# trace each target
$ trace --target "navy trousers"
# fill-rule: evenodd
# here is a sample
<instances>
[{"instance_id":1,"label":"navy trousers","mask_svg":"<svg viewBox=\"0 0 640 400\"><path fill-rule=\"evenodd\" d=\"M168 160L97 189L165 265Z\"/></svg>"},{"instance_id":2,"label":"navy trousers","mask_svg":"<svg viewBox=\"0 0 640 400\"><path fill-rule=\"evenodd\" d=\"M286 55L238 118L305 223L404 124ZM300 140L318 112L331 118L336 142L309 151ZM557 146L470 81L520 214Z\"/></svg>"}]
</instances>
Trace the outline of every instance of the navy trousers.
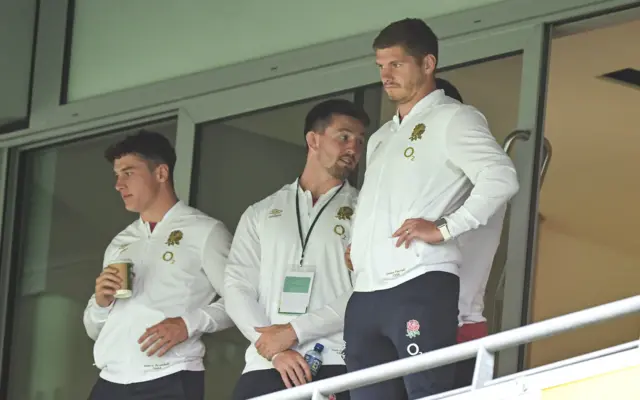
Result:
<instances>
[{"instance_id":1,"label":"navy trousers","mask_svg":"<svg viewBox=\"0 0 640 400\"><path fill-rule=\"evenodd\" d=\"M181 371L164 377L149 381L129 384L118 384L99 378L94 386L88 400L204 400L204 371Z\"/></svg>"},{"instance_id":2,"label":"navy trousers","mask_svg":"<svg viewBox=\"0 0 640 400\"><path fill-rule=\"evenodd\" d=\"M459 279L456 275L444 272L429 272L390 289L371 292L354 292L351 297L347 306L345 318L346 365L349 372L424 353L456 344L459 290ZM452 390L455 370L453 364L368 386L350 391L351 400L366 400L417 399L434 394Z\"/></svg>"},{"instance_id":3,"label":"navy trousers","mask_svg":"<svg viewBox=\"0 0 640 400\"><path fill-rule=\"evenodd\" d=\"M456 389L472 385L473 375L475 369L476 357L469 359L461 361L455 364L455 377L454 382L453 389Z\"/></svg>"},{"instance_id":4,"label":"navy trousers","mask_svg":"<svg viewBox=\"0 0 640 400\"><path fill-rule=\"evenodd\" d=\"M236 385L233 396L233 400L246 400L255 397L280 391L287 389L279 372L273 368L266 370L260 370L248 372L241 376ZM346 373L346 367L339 365L323 365L314 379L314 381L320 380L340 375ZM349 400L349 392L336 394L332 400Z\"/></svg>"}]
</instances>

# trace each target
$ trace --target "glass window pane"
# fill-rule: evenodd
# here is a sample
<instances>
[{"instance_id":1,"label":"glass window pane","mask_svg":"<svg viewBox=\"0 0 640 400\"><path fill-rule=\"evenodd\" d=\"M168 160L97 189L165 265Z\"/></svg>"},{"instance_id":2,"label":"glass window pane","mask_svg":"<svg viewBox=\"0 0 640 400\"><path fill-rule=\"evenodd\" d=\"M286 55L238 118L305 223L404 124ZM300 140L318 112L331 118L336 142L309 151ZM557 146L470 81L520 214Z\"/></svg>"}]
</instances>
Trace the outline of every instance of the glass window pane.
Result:
<instances>
[{"instance_id":1,"label":"glass window pane","mask_svg":"<svg viewBox=\"0 0 640 400\"><path fill-rule=\"evenodd\" d=\"M134 220L136 216L126 211L118 194L114 188L114 177L112 169L103 156L104 149L132 131L129 131L31 151L25 154L22 173L20 228L17 232L19 274L12 335L8 398L26 400L55 399L86 399L100 372L93 366L93 341L87 336L82 322L84 309L94 289L96 278L101 270L105 249L114 236ZM176 123L171 121L145 127L163 133L173 143L175 139Z\"/></svg>"},{"instance_id":2,"label":"glass window pane","mask_svg":"<svg viewBox=\"0 0 640 400\"><path fill-rule=\"evenodd\" d=\"M234 232L240 217L247 207L273 193L286 184L293 182L303 170L306 160L306 143L304 137L304 120L307 113L314 105L329 98L322 98L237 117L232 119L207 123L198 126L197 151L197 173L195 179L195 206L211 216L224 222L230 231ZM235 384L245 365L244 354L249 343L235 327L203 338L208 349L205 357L206 375L206 399L230 399ZM331 97L353 100L353 93Z\"/></svg>"},{"instance_id":3,"label":"glass window pane","mask_svg":"<svg viewBox=\"0 0 640 400\"><path fill-rule=\"evenodd\" d=\"M639 87L630 82L602 78L607 74L629 67L640 68L640 54L637 43L627 38L640 36L640 18L625 23L625 11L609 16L618 23L597 27L596 19L578 22L555 28L555 33L580 32L551 39L545 111L544 136L552 148L548 171L540 187L538 228L531 297L531 322L537 322L640 294L640 238L637 228L640 217L640 186L638 182L638 152L640 141ZM640 312L561 334L534 342L529 346L528 367L532 368L637 340L640 334ZM600 48L598 58L592 59L592 48ZM590 26L592 30L580 31L584 26Z\"/></svg>"}]
</instances>

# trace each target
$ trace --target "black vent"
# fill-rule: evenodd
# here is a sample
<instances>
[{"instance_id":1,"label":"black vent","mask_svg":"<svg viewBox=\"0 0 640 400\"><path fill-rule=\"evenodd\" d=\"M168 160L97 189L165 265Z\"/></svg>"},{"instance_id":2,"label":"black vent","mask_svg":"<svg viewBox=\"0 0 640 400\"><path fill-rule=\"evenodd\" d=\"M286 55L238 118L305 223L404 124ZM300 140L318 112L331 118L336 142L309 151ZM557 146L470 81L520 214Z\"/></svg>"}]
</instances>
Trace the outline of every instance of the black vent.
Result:
<instances>
[{"instance_id":1,"label":"black vent","mask_svg":"<svg viewBox=\"0 0 640 400\"><path fill-rule=\"evenodd\" d=\"M640 71L636 69L630 68L625 68L605 74L601 75L601 79L602 78L615 81L630 86L640 89Z\"/></svg>"}]
</instances>

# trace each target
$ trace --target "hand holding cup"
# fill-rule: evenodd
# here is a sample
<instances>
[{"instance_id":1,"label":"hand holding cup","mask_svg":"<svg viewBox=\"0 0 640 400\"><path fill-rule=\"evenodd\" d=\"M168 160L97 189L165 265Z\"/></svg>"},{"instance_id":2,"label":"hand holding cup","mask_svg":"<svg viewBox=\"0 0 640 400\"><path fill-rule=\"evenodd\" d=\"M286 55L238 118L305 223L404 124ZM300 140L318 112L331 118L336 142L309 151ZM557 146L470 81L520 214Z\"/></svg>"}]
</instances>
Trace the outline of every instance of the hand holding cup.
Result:
<instances>
[{"instance_id":1,"label":"hand holding cup","mask_svg":"<svg viewBox=\"0 0 640 400\"><path fill-rule=\"evenodd\" d=\"M114 261L105 268L96 280L95 295L97 304L102 307L107 307L111 305L115 298L127 298L131 296L131 280L132 264L128 261Z\"/></svg>"}]
</instances>

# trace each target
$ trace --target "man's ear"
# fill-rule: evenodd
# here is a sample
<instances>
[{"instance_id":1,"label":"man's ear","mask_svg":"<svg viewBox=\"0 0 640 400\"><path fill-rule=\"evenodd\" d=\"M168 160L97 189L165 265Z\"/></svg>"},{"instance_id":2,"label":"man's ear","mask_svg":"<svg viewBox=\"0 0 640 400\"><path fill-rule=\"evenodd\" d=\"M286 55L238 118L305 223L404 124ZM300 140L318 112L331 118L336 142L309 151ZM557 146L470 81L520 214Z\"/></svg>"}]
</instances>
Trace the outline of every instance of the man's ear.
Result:
<instances>
[{"instance_id":1,"label":"man's ear","mask_svg":"<svg viewBox=\"0 0 640 400\"><path fill-rule=\"evenodd\" d=\"M161 164L156 167L155 172L156 178L158 181L163 183L169 181L170 177L169 176L169 170L168 165L164 164Z\"/></svg>"},{"instance_id":2,"label":"man's ear","mask_svg":"<svg viewBox=\"0 0 640 400\"><path fill-rule=\"evenodd\" d=\"M423 67L425 71L427 74L434 75L436 70L437 64L437 60L435 56L431 54L427 54L423 59Z\"/></svg>"},{"instance_id":3,"label":"man's ear","mask_svg":"<svg viewBox=\"0 0 640 400\"><path fill-rule=\"evenodd\" d=\"M319 146L319 135L314 131L308 131L306 135L306 142L309 149L317 150Z\"/></svg>"}]
</instances>

